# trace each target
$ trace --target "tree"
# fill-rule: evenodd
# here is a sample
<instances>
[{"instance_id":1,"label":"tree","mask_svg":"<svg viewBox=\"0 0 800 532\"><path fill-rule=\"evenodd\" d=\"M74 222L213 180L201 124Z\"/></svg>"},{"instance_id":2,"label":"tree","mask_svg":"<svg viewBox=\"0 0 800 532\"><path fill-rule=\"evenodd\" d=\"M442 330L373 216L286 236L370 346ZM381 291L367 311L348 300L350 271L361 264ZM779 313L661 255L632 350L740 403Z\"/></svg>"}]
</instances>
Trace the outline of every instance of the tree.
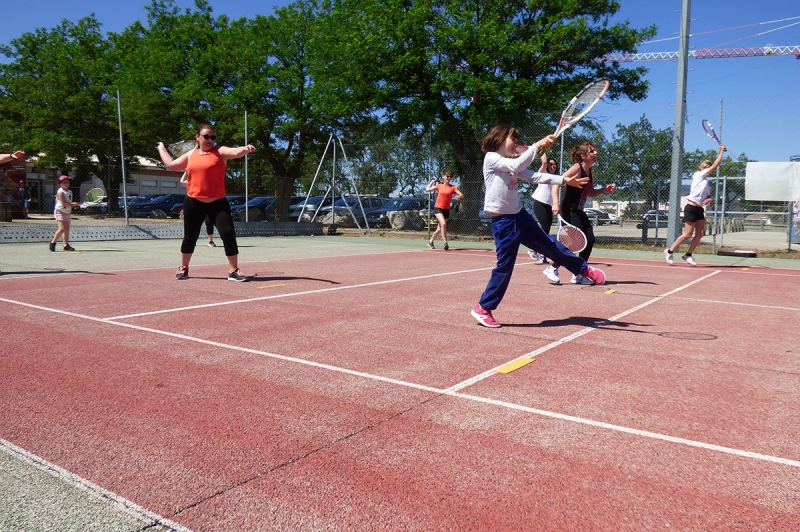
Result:
<instances>
[{"instance_id":1,"label":"tree","mask_svg":"<svg viewBox=\"0 0 800 532\"><path fill-rule=\"evenodd\" d=\"M597 165L597 175L607 176L606 181L615 183L617 187L613 199L623 201L644 202L639 211L659 208L659 204L668 200L669 182L671 167L671 153L672 132L670 128L658 130L654 129L646 117L642 116L639 121L628 126L618 124L612 138L603 145L601 158Z\"/></svg>"},{"instance_id":2,"label":"tree","mask_svg":"<svg viewBox=\"0 0 800 532\"><path fill-rule=\"evenodd\" d=\"M57 166L63 172L79 170L73 184L78 185L91 172L105 180L107 186L120 178L116 100L112 87L108 57L109 46L101 34L99 22L92 15L73 23L65 20L51 30L39 29L11 41L9 46L0 46L0 52L13 60L0 66L0 128L5 133L22 129L25 133L20 143L30 158L37 158L37 166Z\"/></svg>"},{"instance_id":3,"label":"tree","mask_svg":"<svg viewBox=\"0 0 800 532\"><path fill-rule=\"evenodd\" d=\"M258 16L252 20L239 20L221 32L218 46L211 52L221 59L216 91L212 92L208 101L221 117L236 113L240 116L247 109L252 139L259 149L254 158L264 160L273 173L277 220L288 213L290 197L295 193L295 185L301 177L312 175L332 132L351 128L357 133L358 123L364 113L354 108L342 108L339 101L326 92L320 64L319 46L326 46L325 40L318 38L320 17L324 16L315 2L302 0L275 11L275 17Z\"/></svg>"},{"instance_id":4,"label":"tree","mask_svg":"<svg viewBox=\"0 0 800 532\"><path fill-rule=\"evenodd\" d=\"M626 96L634 100L643 99L648 85L642 78L644 68L628 69L596 60L611 51L633 51L637 43L654 34L655 29L634 30L626 23L611 24L608 18L619 10L619 3L608 0L573 0L561 2L502 2L439 0L410 2L399 0L342 0L325 4L330 14L326 17L324 35L328 42L326 80L338 89L332 92L346 106L361 102L401 129L437 123L436 136L451 145L462 180L461 190L474 198L482 193L480 142L488 127L501 122L520 123L536 112L558 109L590 79L603 76L611 80L610 100Z\"/></svg>"}]
</instances>

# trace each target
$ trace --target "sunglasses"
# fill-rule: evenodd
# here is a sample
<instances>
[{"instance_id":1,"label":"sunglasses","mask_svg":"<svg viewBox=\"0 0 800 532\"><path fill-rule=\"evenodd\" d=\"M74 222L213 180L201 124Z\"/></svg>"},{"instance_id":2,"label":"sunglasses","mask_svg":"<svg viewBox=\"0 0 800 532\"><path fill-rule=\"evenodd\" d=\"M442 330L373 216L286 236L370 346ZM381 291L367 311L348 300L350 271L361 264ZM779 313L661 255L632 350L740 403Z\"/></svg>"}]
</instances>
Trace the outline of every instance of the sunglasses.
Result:
<instances>
[{"instance_id":1,"label":"sunglasses","mask_svg":"<svg viewBox=\"0 0 800 532\"><path fill-rule=\"evenodd\" d=\"M216 140L216 136L215 135L201 134L203 135L198 135L200 136L206 140Z\"/></svg>"}]
</instances>

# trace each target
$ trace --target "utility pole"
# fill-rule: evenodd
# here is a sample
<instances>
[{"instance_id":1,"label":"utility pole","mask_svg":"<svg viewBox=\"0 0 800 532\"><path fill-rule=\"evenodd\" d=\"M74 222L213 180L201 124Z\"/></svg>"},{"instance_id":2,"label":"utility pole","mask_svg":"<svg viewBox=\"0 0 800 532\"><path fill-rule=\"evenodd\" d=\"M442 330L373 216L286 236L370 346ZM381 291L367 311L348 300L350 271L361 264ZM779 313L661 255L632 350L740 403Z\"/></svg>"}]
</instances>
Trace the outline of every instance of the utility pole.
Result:
<instances>
[{"instance_id":1,"label":"utility pole","mask_svg":"<svg viewBox=\"0 0 800 532\"><path fill-rule=\"evenodd\" d=\"M669 208L667 240L667 246L671 245L680 234L680 193L683 170L684 142L684 129L686 113L686 91L688 54L691 7L691 0L682 0L682 17L681 22L676 103L672 149L671 174L669 196Z\"/></svg>"}]
</instances>

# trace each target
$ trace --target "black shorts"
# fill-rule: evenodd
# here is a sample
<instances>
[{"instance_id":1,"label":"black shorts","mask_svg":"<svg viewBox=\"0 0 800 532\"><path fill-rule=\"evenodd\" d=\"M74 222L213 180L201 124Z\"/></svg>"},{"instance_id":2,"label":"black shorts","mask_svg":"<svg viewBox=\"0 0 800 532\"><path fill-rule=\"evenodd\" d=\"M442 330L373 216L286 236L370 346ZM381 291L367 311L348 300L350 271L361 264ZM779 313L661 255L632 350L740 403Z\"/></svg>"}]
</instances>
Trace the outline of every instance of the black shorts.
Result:
<instances>
[{"instance_id":1,"label":"black shorts","mask_svg":"<svg viewBox=\"0 0 800 532\"><path fill-rule=\"evenodd\" d=\"M704 209L695 205L691 204L687 204L684 208L684 223L693 223L701 220L705 220Z\"/></svg>"},{"instance_id":2,"label":"black shorts","mask_svg":"<svg viewBox=\"0 0 800 532\"><path fill-rule=\"evenodd\" d=\"M438 214L441 213L446 221L447 219L448 221L450 213L450 209L448 209L434 208L434 214Z\"/></svg>"}]
</instances>

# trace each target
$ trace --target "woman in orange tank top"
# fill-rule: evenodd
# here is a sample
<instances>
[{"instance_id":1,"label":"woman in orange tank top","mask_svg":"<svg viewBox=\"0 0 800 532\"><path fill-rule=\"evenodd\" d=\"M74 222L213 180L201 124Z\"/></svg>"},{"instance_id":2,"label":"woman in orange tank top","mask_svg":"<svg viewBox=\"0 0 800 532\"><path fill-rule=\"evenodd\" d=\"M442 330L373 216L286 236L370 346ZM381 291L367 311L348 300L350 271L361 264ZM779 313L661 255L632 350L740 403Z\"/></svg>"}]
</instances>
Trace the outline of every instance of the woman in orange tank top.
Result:
<instances>
[{"instance_id":1,"label":"woman in orange tank top","mask_svg":"<svg viewBox=\"0 0 800 532\"><path fill-rule=\"evenodd\" d=\"M157 144L157 148L163 163L170 170L186 170L187 178L187 195L184 200L184 238L181 245L181 265L176 274L176 279L181 280L188 279L188 267L203 224L208 215L220 233L229 265L228 281L245 282L247 278L238 267L238 247L229 205L225 197L225 176L227 160L240 158L255 151L255 147L251 145L234 148L215 145L216 136L213 127L208 124L203 124L197 128L196 137L197 147L174 160L162 142Z\"/></svg>"},{"instance_id":2,"label":"woman in orange tank top","mask_svg":"<svg viewBox=\"0 0 800 532\"><path fill-rule=\"evenodd\" d=\"M441 233L444 244L444 249L449 250L447 235L447 221L449 218L452 198L455 193L457 201L464 197L459 189L450 183L452 178L453 173L448 170L443 173L443 183L438 185L436 179L432 180L426 188L426 192L438 191L438 196L434 208L434 214L438 222L438 226L432 235L428 243L429 248L435 249L434 242L437 234Z\"/></svg>"}]
</instances>

